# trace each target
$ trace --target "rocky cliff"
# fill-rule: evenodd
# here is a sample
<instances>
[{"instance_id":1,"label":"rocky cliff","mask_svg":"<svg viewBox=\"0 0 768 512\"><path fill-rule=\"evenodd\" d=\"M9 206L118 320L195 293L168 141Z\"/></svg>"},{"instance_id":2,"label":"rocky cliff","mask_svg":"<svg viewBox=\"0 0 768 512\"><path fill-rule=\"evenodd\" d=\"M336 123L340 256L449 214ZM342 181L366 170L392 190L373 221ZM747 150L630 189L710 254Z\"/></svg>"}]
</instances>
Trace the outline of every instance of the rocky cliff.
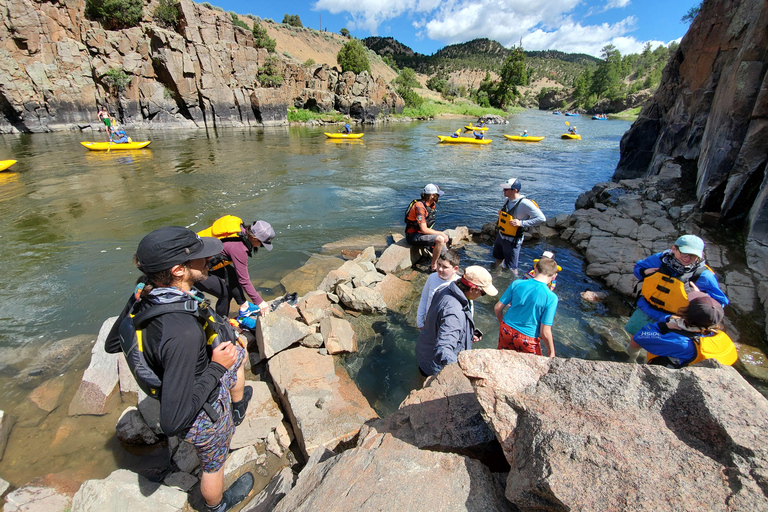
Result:
<instances>
[{"instance_id":1,"label":"rocky cliff","mask_svg":"<svg viewBox=\"0 0 768 512\"><path fill-rule=\"evenodd\" d=\"M678 166L689 183L702 211L720 214L723 223L745 227L751 266L764 275L768 269L768 218L766 181L766 162L768 158L768 83L765 78L768 67L768 4L763 0L707 0L664 71L661 84L652 100L646 104L637 120L621 141L621 157L613 180L656 176L668 165Z\"/></svg>"},{"instance_id":2,"label":"rocky cliff","mask_svg":"<svg viewBox=\"0 0 768 512\"><path fill-rule=\"evenodd\" d=\"M403 110L403 102L382 78L373 78L367 73L342 73L326 65L304 66L292 59L255 47L252 33L233 24L231 15L187 0L180 0L180 21L176 31L162 29L151 21L155 2L145 5L143 21L139 26L122 30L106 30L98 23L85 18L85 0L36 1L32 0L5 0L3 4L0 41L0 133L49 131L89 126L94 121L96 104L105 104L121 123L132 125L144 124L148 127L187 126L209 127L277 124L286 122L287 106L298 106L326 111L335 109L359 119L372 120L380 114ZM259 81L260 70L270 59L283 81L281 87L267 87ZM109 79L110 70L122 71L128 83L120 91Z\"/></svg>"}]
</instances>

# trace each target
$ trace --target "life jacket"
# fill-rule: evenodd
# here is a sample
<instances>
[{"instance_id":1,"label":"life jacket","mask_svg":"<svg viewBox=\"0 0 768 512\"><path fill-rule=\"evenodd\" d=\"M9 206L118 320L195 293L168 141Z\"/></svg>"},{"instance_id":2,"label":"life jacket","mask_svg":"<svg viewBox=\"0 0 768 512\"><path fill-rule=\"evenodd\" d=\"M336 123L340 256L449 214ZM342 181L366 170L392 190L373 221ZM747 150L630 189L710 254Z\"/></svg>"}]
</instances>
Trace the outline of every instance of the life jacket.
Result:
<instances>
[{"instance_id":1,"label":"life jacket","mask_svg":"<svg viewBox=\"0 0 768 512\"><path fill-rule=\"evenodd\" d=\"M514 205L511 210L507 209L509 203L508 199L499 211L498 222L499 231L506 236L518 238L522 235L525 229L519 226L511 226L510 221L514 219L514 214L522 201L526 196L518 200ZM538 204L530 198L528 198L538 209Z\"/></svg>"},{"instance_id":2,"label":"life jacket","mask_svg":"<svg viewBox=\"0 0 768 512\"><path fill-rule=\"evenodd\" d=\"M206 301L201 302L191 297L187 300L164 304L156 304L143 308L144 304L138 301L131 306L129 313L122 321L119 327L119 337L122 350L125 355L127 363L139 386L148 396L159 400L162 386L162 381L151 367L144 355L144 349L146 341L145 329L153 319L168 313L180 313L193 315L200 324L204 332L207 345L212 349L224 342L229 341L234 343L237 339L237 335L229 323L216 314Z\"/></svg>"},{"instance_id":3,"label":"life jacket","mask_svg":"<svg viewBox=\"0 0 768 512\"><path fill-rule=\"evenodd\" d=\"M671 277L671 269L663 262L657 272L644 278L640 292L652 307L675 314L682 308L688 306L689 302L687 292L690 288L689 282L695 282L701 275L705 269L711 270L708 266L702 265L693 270L678 277Z\"/></svg>"},{"instance_id":4,"label":"life jacket","mask_svg":"<svg viewBox=\"0 0 768 512\"><path fill-rule=\"evenodd\" d=\"M254 247L249 240L246 234L242 232L243 221L238 217L230 215L226 215L218 219L209 227L198 232L197 235L201 237L214 237L219 239L223 242L232 241L240 241L246 246L248 257L252 256ZM223 252L209 259L209 266L212 271L217 270L233 263Z\"/></svg>"},{"instance_id":5,"label":"life jacket","mask_svg":"<svg viewBox=\"0 0 768 512\"><path fill-rule=\"evenodd\" d=\"M419 224L416 218L416 215L414 207L418 202L422 202L428 214L425 220L427 227L431 229L435 222L435 209L429 207L424 199L413 199L409 205L406 211L404 220L406 225L406 233L410 233L419 232Z\"/></svg>"},{"instance_id":6,"label":"life jacket","mask_svg":"<svg viewBox=\"0 0 768 512\"><path fill-rule=\"evenodd\" d=\"M661 322L657 325L661 333L664 334L671 332L685 336L693 340L697 351L697 355L691 362L676 362L670 358L657 356L650 353L647 354L647 360L648 364L671 364L678 368L695 364L706 359L715 359L725 365L731 366L737 361L738 357L737 351L733 342L729 336L723 331L717 330L712 330L710 334L696 333L667 327L666 322Z\"/></svg>"}]
</instances>

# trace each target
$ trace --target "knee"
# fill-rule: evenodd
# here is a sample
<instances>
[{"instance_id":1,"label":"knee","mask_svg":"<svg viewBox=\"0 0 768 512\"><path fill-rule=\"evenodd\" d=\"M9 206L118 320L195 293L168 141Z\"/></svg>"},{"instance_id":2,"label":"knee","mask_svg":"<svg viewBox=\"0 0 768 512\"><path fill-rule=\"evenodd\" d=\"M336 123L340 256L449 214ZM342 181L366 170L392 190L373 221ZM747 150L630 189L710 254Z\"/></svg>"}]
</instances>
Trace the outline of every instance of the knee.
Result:
<instances>
[{"instance_id":1,"label":"knee","mask_svg":"<svg viewBox=\"0 0 768 512\"><path fill-rule=\"evenodd\" d=\"M444 235L438 235L436 239L435 245L437 246L441 246L445 244L448 240L446 236Z\"/></svg>"}]
</instances>

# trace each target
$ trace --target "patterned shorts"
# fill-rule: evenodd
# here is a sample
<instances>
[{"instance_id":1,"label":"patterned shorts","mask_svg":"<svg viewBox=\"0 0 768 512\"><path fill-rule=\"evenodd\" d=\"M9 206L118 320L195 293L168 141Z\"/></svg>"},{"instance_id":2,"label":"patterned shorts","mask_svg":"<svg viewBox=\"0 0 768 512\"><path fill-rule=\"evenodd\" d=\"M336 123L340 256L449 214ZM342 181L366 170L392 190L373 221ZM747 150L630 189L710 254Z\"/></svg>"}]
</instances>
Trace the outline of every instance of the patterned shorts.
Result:
<instances>
[{"instance_id":1,"label":"patterned shorts","mask_svg":"<svg viewBox=\"0 0 768 512\"><path fill-rule=\"evenodd\" d=\"M498 349L514 350L523 353L530 353L538 355L542 355L539 338L534 338L523 334L502 322L499 333L499 340Z\"/></svg>"},{"instance_id":2,"label":"patterned shorts","mask_svg":"<svg viewBox=\"0 0 768 512\"><path fill-rule=\"evenodd\" d=\"M227 371L220 380L219 395L213 407L220 416L218 420L214 423L205 411L201 411L196 418L192 426L182 439L194 445L202 466L203 471L207 473L213 473L219 470L224 464L229 450L230 442L235 430L231 412L231 402L230 389L234 387L237 380L237 371L244 361L245 350L236 345L237 355L236 362Z\"/></svg>"}]
</instances>

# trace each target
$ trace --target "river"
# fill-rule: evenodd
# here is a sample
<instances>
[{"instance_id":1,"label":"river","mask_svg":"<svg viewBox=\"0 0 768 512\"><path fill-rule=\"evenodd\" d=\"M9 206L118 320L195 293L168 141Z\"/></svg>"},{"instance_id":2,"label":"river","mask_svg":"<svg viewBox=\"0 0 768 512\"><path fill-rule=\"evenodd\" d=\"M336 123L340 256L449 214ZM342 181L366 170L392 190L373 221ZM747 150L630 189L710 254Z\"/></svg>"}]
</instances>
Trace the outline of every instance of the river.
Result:
<instances>
[{"instance_id":1,"label":"river","mask_svg":"<svg viewBox=\"0 0 768 512\"><path fill-rule=\"evenodd\" d=\"M581 132L583 141L560 140L566 118L535 110L513 115L508 125L490 127L487 137L494 140L489 146L440 145L436 135L447 135L473 119L459 118L365 127L366 135L360 142L327 141L321 128L289 127L243 130L129 132L134 140L153 140L147 150L90 152L77 143L102 139L104 135L79 132L1 136L0 159L18 159L17 165L0 174L0 221L5 227L0 236L0 256L10 263L0 287L0 409L19 418L0 466L0 477L21 486L35 476L52 473L73 481L103 477L117 467L131 467L140 456L123 451L113 434L116 415L99 418L68 418L65 413L79 377L68 377L59 407L47 415L30 406L28 389L15 378L35 363L34 355L58 340L78 335L95 335L104 320L119 313L139 274L130 260L141 236L162 225L184 225L198 231L223 214L270 221L277 234L272 252L259 251L249 265L256 286L268 300L285 293L278 281L327 243L352 236L402 230L404 209L427 183L437 183L445 192L438 209L437 228L465 225L476 229L493 220L503 200L499 184L513 176L523 181L522 193L536 200L547 216L571 212L578 194L611 177L619 156L619 140L631 123L567 117ZM414 327L415 306L408 315L388 315L374 326L375 335L361 342L361 354L345 357L344 364L378 413L390 413L418 382L413 352L417 331ZM559 356L622 360L620 355L603 346L584 318L629 312L619 301L593 307L583 305L578 294L585 289L600 290L600 285L584 276L582 256L570 248L551 242L525 245L520 263L526 267L546 249L554 250L563 270L558 279L559 308L554 331ZM495 347L497 325L492 313L493 300L478 300L478 326L487 334L480 347ZM491 263L490 246L475 246L462 252L462 266ZM501 134L519 134L523 130L546 137L541 143L508 142ZM495 272L495 285L503 292L512 277ZM65 433L74 430L81 432L75 444ZM87 361L75 365L80 375Z\"/></svg>"}]
</instances>

